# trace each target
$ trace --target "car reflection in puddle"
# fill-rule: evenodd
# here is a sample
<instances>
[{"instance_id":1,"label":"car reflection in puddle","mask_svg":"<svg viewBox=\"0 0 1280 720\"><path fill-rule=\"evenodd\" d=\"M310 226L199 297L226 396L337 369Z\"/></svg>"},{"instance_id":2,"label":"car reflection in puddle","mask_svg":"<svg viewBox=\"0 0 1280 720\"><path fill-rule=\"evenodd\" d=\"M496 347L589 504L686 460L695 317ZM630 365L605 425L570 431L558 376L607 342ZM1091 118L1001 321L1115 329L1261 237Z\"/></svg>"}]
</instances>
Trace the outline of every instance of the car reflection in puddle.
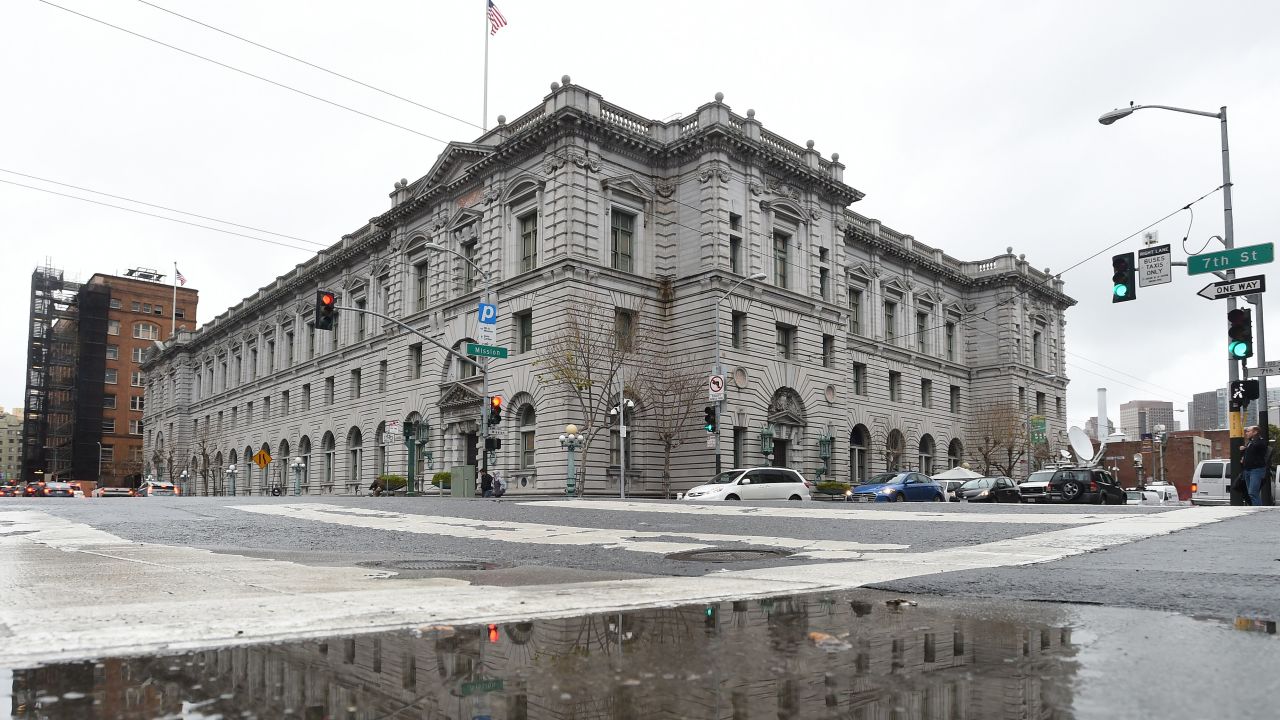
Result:
<instances>
[{"instance_id":1,"label":"car reflection in puddle","mask_svg":"<svg viewBox=\"0 0 1280 720\"><path fill-rule=\"evenodd\" d=\"M871 590L840 594L808 595L475 626L430 626L408 631L289 643L219 648L161 657L112 658L13 671L11 707L15 718L367 718L486 718L512 720L551 718L922 718L1070 718L1075 663L1067 612L1052 606L1010 608L1007 603L968 604L964 613L926 597L909 601Z\"/></svg>"}]
</instances>

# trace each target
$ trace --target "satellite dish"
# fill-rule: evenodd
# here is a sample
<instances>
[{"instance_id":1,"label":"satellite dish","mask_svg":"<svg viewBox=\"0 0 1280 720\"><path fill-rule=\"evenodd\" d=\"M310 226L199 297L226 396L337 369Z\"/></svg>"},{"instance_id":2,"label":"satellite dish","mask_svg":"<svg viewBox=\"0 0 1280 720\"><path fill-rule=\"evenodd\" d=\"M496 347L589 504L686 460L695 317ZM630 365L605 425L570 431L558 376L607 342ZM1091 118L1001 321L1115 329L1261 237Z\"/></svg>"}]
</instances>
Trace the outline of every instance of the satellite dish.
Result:
<instances>
[{"instance_id":1,"label":"satellite dish","mask_svg":"<svg viewBox=\"0 0 1280 720\"><path fill-rule=\"evenodd\" d=\"M1071 458L1071 454L1065 449L1060 449L1059 451L1062 458L1069 461Z\"/></svg>"},{"instance_id":2,"label":"satellite dish","mask_svg":"<svg viewBox=\"0 0 1280 720\"><path fill-rule=\"evenodd\" d=\"M1093 458L1094 452L1092 443L1086 433L1080 427L1072 426L1068 432L1068 439L1072 450L1080 462L1087 462Z\"/></svg>"}]
</instances>

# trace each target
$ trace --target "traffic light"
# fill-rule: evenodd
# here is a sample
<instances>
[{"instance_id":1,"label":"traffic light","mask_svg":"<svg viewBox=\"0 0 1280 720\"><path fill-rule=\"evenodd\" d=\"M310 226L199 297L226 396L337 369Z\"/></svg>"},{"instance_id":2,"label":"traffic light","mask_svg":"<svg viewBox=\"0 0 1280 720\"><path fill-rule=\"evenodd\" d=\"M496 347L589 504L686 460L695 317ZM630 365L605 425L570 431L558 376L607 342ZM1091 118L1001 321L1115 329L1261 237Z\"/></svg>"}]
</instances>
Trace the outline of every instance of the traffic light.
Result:
<instances>
[{"instance_id":1,"label":"traffic light","mask_svg":"<svg viewBox=\"0 0 1280 720\"><path fill-rule=\"evenodd\" d=\"M333 330L336 320L336 295L331 291L317 290L314 326L319 330Z\"/></svg>"},{"instance_id":2,"label":"traffic light","mask_svg":"<svg viewBox=\"0 0 1280 720\"><path fill-rule=\"evenodd\" d=\"M1231 381L1229 398L1231 411L1237 411L1245 409L1251 401L1259 399L1260 393L1259 381L1255 379L1241 380Z\"/></svg>"},{"instance_id":3,"label":"traffic light","mask_svg":"<svg viewBox=\"0 0 1280 720\"><path fill-rule=\"evenodd\" d=\"M500 423L502 419L502 406L503 400L501 396L496 395L490 397L490 410L488 420L489 425L496 425Z\"/></svg>"},{"instance_id":4,"label":"traffic light","mask_svg":"<svg viewBox=\"0 0 1280 720\"><path fill-rule=\"evenodd\" d=\"M1128 301L1136 298L1136 283L1134 271L1134 253L1130 252L1116 255L1112 258L1113 272L1113 303Z\"/></svg>"},{"instance_id":5,"label":"traffic light","mask_svg":"<svg viewBox=\"0 0 1280 720\"><path fill-rule=\"evenodd\" d=\"M490 437L485 439L485 450L490 451L496 451L501 449L502 442L501 438Z\"/></svg>"},{"instance_id":6,"label":"traffic light","mask_svg":"<svg viewBox=\"0 0 1280 720\"><path fill-rule=\"evenodd\" d=\"M488 642L491 643L499 643L499 627L495 624L490 624L487 626Z\"/></svg>"},{"instance_id":7,"label":"traffic light","mask_svg":"<svg viewBox=\"0 0 1280 720\"><path fill-rule=\"evenodd\" d=\"M1228 312L1227 317L1229 325L1228 332L1228 354L1231 359L1245 359L1253 356L1253 343L1252 310L1243 308L1238 308Z\"/></svg>"},{"instance_id":8,"label":"traffic light","mask_svg":"<svg viewBox=\"0 0 1280 720\"><path fill-rule=\"evenodd\" d=\"M705 406L704 411L704 428L708 433L712 433L716 432L717 426L716 421L715 406Z\"/></svg>"},{"instance_id":9,"label":"traffic light","mask_svg":"<svg viewBox=\"0 0 1280 720\"><path fill-rule=\"evenodd\" d=\"M717 629L718 625L718 606L714 605L707 605L704 609L704 628L713 631Z\"/></svg>"}]
</instances>

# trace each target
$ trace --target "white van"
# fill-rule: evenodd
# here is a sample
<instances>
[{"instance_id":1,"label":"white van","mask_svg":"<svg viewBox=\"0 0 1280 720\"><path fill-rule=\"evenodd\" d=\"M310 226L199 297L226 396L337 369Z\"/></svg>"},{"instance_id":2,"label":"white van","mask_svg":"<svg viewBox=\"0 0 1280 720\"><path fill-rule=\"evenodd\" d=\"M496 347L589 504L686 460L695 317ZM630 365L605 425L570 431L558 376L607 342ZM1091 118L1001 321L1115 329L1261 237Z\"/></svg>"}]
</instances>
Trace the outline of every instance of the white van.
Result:
<instances>
[{"instance_id":1,"label":"white van","mask_svg":"<svg viewBox=\"0 0 1280 720\"><path fill-rule=\"evenodd\" d=\"M1191 501L1193 505L1228 505L1230 501L1229 487L1231 480L1229 459L1211 459L1201 461L1196 467L1192 481L1192 496ZM1280 486L1277 482L1276 478L1272 478L1272 497L1280 499Z\"/></svg>"}]
</instances>

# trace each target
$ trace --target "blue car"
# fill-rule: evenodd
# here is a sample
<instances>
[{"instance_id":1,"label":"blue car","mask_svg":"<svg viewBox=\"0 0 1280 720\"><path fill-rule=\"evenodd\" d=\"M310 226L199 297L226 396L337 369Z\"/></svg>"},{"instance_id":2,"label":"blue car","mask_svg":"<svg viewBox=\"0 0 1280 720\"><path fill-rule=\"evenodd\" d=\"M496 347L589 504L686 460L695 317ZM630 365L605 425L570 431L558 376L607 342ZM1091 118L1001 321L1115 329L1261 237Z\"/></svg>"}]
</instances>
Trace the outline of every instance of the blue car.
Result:
<instances>
[{"instance_id":1,"label":"blue car","mask_svg":"<svg viewBox=\"0 0 1280 720\"><path fill-rule=\"evenodd\" d=\"M943 488L924 474L916 472L888 472L873 476L867 484L857 486L846 492L846 501L856 502L945 501L945 494Z\"/></svg>"}]
</instances>

